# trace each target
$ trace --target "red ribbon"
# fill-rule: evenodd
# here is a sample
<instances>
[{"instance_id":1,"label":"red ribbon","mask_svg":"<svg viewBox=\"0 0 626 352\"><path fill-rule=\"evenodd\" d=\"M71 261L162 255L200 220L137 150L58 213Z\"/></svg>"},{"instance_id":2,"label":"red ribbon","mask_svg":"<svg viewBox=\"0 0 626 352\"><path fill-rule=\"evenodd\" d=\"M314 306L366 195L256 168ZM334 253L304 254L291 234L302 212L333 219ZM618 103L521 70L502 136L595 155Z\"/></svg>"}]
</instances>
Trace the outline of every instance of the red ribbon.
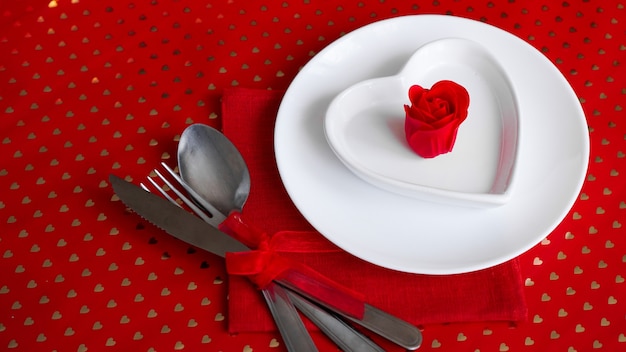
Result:
<instances>
[{"instance_id":1,"label":"red ribbon","mask_svg":"<svg viewBox=\"0 0 626 352\"><path fill-rule=\"evenodd\" d=\"M272 250L271 237L265 233L244 223L240 213L233 211L220 226L220 230L224 231L248 246L256 249L245 252L232 252L226 253L226 265L228 274L246 276L259 288L264 288L275 280L282 280L314 299L332 306L350 316L361 319L364 313L365 299L364 295L341 285L307 266L298 262L284 257Z\"/></svg>"}]
</instances>

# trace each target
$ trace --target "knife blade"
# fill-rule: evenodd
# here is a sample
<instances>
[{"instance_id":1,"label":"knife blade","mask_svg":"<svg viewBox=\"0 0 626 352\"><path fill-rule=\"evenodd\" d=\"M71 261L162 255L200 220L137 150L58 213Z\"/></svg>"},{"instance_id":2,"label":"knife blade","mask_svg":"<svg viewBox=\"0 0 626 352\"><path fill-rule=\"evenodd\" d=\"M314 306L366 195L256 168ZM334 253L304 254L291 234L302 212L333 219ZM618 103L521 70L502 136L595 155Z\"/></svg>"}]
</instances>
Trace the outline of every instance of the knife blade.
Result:
<instances>
[{"instance_id":1,"label":"knife blade","mask_svg":"<svg viewBox=\"0 0 626 352\"><path fill-rule=\"evenodd\" d=\"M235 252L250 251L248 247L232 237L168 201L114 175L110 175L109 180L115 192L122 202L132 209L140 216L168 233L174 237L192 245L225 258L226 252ZM324 302L299 289L297 286L279 279L278 283L285 286L366 328L383 336L403 347L413 351L421 345L422 339L421 331L416 327L369 304L364 304L365 314L360 320L336 309L331 302Z\"/></svg>"}]
</instances>

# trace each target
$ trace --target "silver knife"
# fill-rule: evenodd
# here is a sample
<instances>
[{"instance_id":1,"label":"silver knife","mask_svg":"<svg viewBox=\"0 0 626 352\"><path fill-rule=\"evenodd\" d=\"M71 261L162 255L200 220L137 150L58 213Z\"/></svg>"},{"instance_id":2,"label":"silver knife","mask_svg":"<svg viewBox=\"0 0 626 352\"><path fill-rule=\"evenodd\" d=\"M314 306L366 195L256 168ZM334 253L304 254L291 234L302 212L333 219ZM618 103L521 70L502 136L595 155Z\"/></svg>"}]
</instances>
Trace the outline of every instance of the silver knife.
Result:
<instances>
[{"instance_id":1,"label":"silver knife","mask_svg":"<svg viewBox=\"0 0 626 352\"><path fill-rule=\"evenodd\" d=\"M166 200L124 180L114 175L110 175L109 179L115 192L124 203L142 217L173 236L196 247L206 250L224 258L227 252L236 252L249 251L250 249L237 240L225 233L213 227L202 220ZM378 334L407 349L412 350L418 349L422 342L422 334L418 328L396 317L366 303L364 305L364 315L360 319L344 313L333 306L331 302L324 302L284 280L277 280L276 282L310 299L332 311Z\"/></svg>"}]
</instances>

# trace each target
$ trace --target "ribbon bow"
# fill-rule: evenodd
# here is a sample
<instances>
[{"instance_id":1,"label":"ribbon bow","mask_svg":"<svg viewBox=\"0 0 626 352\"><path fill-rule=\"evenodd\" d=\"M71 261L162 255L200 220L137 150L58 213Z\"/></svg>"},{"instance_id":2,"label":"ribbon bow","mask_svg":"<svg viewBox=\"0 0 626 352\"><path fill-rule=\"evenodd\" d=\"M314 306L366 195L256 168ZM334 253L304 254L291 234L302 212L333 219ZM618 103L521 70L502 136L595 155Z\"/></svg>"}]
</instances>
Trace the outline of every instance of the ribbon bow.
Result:
<instances>
[{"instance_id":1,"label":"ribbon bow","mask_svg":"<svg viewBox=\"0 0 626 352\"><path fill-rule=\"evenodd\" d=\"M364 295L341 285L302 263L284 257L272 249L272 237L267 234L244 223L241 214L233 211L220 226L220 230L224 231L254 250L244 252L226 252L226 266L228 274L245 276L255 284L258 288L262 289L275 280L282 280L287 282L298 290L305 293L312 298L330 305L351 316L361 319L364 313L365 299Z\"/></svg>"}]
</instances>

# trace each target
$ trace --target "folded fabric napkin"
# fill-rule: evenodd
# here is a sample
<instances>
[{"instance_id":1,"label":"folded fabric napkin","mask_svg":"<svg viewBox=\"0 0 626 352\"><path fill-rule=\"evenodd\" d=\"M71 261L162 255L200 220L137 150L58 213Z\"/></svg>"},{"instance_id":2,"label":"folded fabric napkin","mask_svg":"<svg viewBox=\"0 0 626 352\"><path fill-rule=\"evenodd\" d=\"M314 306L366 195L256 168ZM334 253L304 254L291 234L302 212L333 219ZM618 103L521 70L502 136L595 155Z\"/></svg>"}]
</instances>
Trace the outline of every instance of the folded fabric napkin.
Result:
<instances>
[{"instance_id":1,"label":"folded fabric napkin","mask_svg":"<svg viewBox=\"0 0 626 352\"><path fill-rule=\"evenodd\" d=\"M272 244L273 249L283 255L304 263L330 278L352 289L364 294L368 303L417 325L440 323L485 321L520 321L526 318L527 312L518 260L514 260L480 271L463 274L442 276L411 274L389 270L369 263L355 257L335 246L314 230L293 205L281 182L274 156L274 124L278 108L284 92L277 91L235 88L224 91L222 102L222 117L223 131L241 152L249 167L252 181L251 194L242 212L247 222L273 235ZM271 331L276 329L270 313L257 289L247 279L237 276L229 276L229 332Z\"/></svg>"}]
</instances>

